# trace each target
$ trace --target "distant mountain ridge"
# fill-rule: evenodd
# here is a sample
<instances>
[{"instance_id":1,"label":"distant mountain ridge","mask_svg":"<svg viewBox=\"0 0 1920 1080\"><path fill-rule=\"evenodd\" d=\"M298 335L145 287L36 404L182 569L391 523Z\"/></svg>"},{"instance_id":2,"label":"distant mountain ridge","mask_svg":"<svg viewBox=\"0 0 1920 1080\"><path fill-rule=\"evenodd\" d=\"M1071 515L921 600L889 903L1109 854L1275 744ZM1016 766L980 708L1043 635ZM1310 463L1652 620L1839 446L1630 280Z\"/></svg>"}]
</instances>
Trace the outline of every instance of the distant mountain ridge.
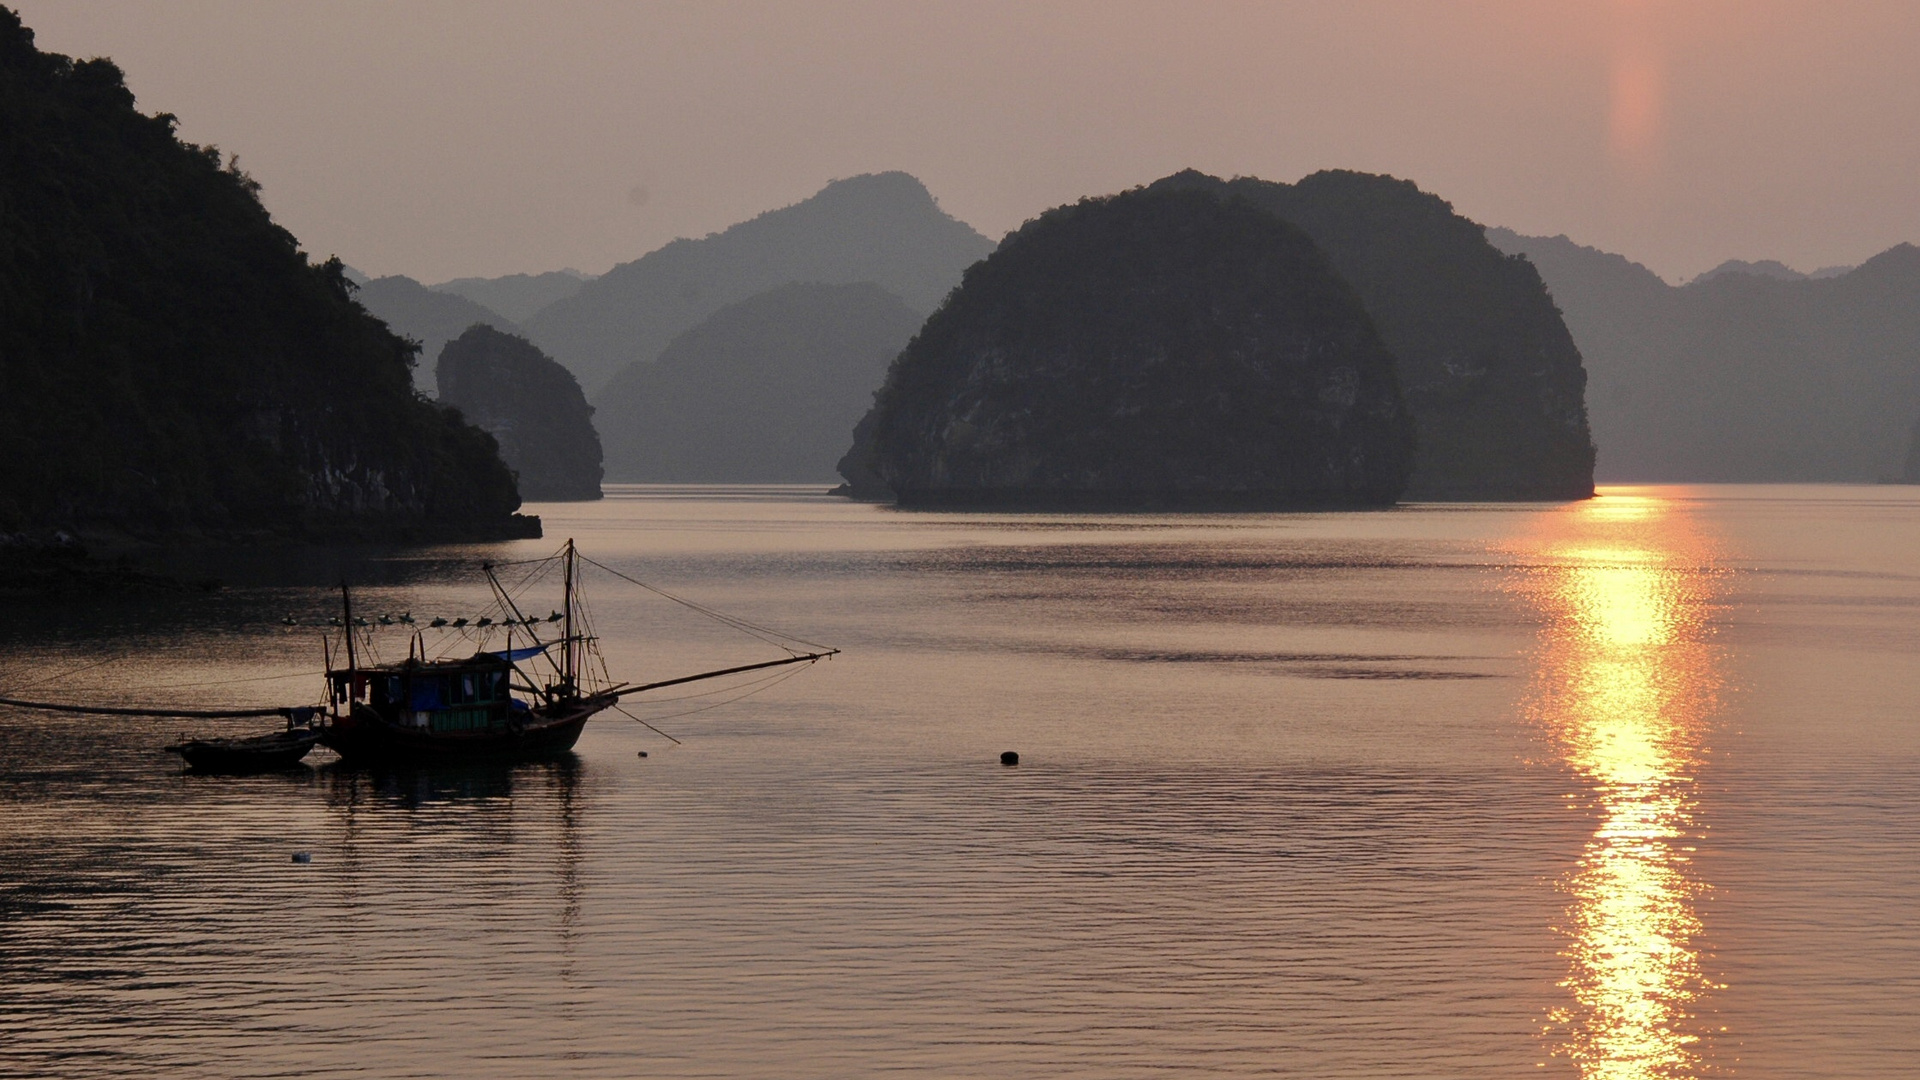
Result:
<instances>
[{"instance_id":1,"label":"distant mountain ridge","mask_svg":"<svg viewBox=\"0 0 1920 1080\"><path fill-rule=\"evenodd\" d=\"M1801 272L1776 260L1750 261L1731 259L1691 279L1690 284L1697 284L1730 274L1741 274L1790 281L1831 278L1846 274L1856 268L1851 266L1832 266L1820 268L1810 272Z\"/></svg>"},{"instance_id":2,"label":"distant mountain ridge","mask_svg":"<svg viewBox=\"0 0 1920 1080\"><path fill-rule=\"evenodd\" d=\"M1488 241L1536 264L1588 364L1588 411L1599 452L1598 474L1604 481L1747 482L1872 481L1902 475L1920 403L1920 248L1903 243L1838 276L1787 279L1749 272L1718 273L1675 287L1639 263L1559 237L1529 237L1490 227Z\"/></svg>"},{"instance_id":3,"label":"distant mountain ridge","mask_svg":"<svg viewBox=\"0 0 1920 1080\"><path fill-rule=\"evenodd\" d=\"M436 358L447 343L478 323L506 332L521 333L520 328L510 319L465 297L428 288L416 280L401 274L371 279L358 287L356 298L368 312L384 321L395 333L420 343L422 358ZM422 363L415 370L415 383L423 394L437 395L436 370L430 363Z\"/></svg>"},{"instance_id":4,"label":"distant mountain ridge","mask_svg":"<svg viewBox=\"0 0 1920 1080\"><path fill-rule=\"evenodd\" d=\"M921 182L900 171L837 180L803 202L768 212L701 239L680 239L611 271L531 315L524 324L528 336L574 372L592 397L628 364L652 362L673 339L728 305L793 282L849 283L870 282L890 291L923 315L933 309L960 278L962 270L994 249L993 242L942 211Z\"/></svg>"},{"instance_id":5,"label":"distant mountain ridge","mask_svg":"<svg viewBox=\"0 0 1920 1080\"><path fill-rule=\"evenodd\" d=\"M426 286L433 291L460 296L489 309L516 323L522 322L550 304L575 294L596 276L568 269L534 274L517 273L494 278L464 277Z\"/></svg>"},{"instance_id":6,"label":"distant mountain ridge","mask_svg":"<svg viewBox=\"0 0 1920 1080\"><path fill-rule=\"evenodd\" d=\"M806 282L786 285L730 305L675 339L654 363L630 365L595 398L609 476L617 480L658 482L827 481L856 421L867 408L890 363L920 326L923 317L891 293L871 283L829 284Z\"/></svg>"}]
</instances>

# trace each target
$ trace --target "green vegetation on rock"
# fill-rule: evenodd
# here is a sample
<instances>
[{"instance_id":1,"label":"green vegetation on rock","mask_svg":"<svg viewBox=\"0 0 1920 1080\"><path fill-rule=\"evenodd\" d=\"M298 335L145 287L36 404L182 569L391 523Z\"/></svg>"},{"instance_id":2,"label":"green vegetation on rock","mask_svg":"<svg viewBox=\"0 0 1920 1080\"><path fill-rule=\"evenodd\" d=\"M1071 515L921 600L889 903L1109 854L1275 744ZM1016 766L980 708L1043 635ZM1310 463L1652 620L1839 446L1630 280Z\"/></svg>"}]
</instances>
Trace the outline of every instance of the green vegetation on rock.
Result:
<instances>
[{"instance_id":1,"label":"green vegetation on rock","mask_svg":"<svg viewBox=\"0 0 1920 1080\"><path fill-rule=\"evenodd\" d=\"M575 501L601 498L602 448L592 422L593 412L573 375L522 337L478 323L444 346L436 363L436 377L441 401L493 436L507 465L514 470L522 497L536 501Z\"/></svg>"},{"instance_id":2,"label":"green vegetation on rock","mask_svg":"<svg viewBox=\"0 0 1920 1080\"><path fill-rule=\"evenodd\" d=\"M1386 504L1398 498L1413 467L1412 427L1395 380L1394 364L1359 299L1305 233L1241 199L1172 188L1132 191L1051 210L1007 238L995 253L968 269L962 283L895 361L873 407L871 466L904 505L1075 507L1267 507Z\"/></svg>"},{"instance_id":3,"label":"green vegetation on rock","mask_svg":"<svg viewBox=\"0 0 1920 1080\"><path fill-rule=\"evenodd\" d=\"M271 221L250 179L214 149L180 142L171 115L143 116L113 63L41 53L15 13L0 7L0 528L82 526L153 535L212 530L328 532L371 536L506 535L537 530L537 520L512 516L520 498L490 436L412 392L410 347L358 306L338 260L311 266L292 236Z\"/></svg>"}]
</instances>

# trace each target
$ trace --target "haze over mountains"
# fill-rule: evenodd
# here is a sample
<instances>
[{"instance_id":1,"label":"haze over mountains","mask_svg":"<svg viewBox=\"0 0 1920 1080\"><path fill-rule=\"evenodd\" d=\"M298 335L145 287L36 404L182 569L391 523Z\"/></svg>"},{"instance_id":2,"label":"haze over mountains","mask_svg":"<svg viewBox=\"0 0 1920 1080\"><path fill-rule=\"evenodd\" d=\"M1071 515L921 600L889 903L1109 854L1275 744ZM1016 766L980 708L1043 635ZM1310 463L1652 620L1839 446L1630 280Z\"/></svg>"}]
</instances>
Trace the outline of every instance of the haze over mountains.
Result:
<instances>
[{"instance_id":1,"label":"haze over mountains","mask_svg":"<svg viewBox=\"0 0 1920 1080\"><path fill-rule=\"evenodd\" d=\"M437 392L434 361L446 344L476 324L486 324L503 331L518 332L514 323L496 312L465 297L429 288L403 274L370 279L359 286L355 297L368 312L385 321L394 332L421 344L420 361L413 374L417 388L431 396Z\"/></svg>"},{"instance_id":2,"label":"haze over mountains","mask_svg":"<svg viewBox=\"0 0 1920 1080\"><path fill-rule=\"evenodd\" d=\"M958 281L964 269L993 249L993 242L941 211L923 184L906 173L890 172L838 180L803 202L766 213L704 238L678 240L611 271L528 317L523 324L530 338L574 372L592 398L628 364L652 362L675 337L732 303L798 280L835 284L870 282L889 290L917 312L929 313Z\"/></svg>"},{"instance_id":3,"label":"haze over mountains","mask_svg":"<svg viewBox=\"0 0 1920 1080\"><path fill-rule=\"evenodd\" d=\"M1630 261L1557 238L1524 237L1496 227L1484 231L1494 248L1530 260L1566 318L1534 317L1527 285L1477 238L1478 227L1409 185L1403 198L1354 174L1330 173L1296 186L1237 179L1222 187L1305 226L1361 291L1394 352L1426 446L1409 497L1565 497L1585 483L1580 381L1602 481L1709 481L1874 480L1903 475L1920 411L1920 337L1910 249L1896 248L1860 267L1827 267L1804 273L1772 260L1730 260L1678 287ZM595 402L613 480L824 478L817 447L790 462L722 449L711 433L736 430L740 415L765 416L792 387L775 371L775 345L790 336L792 369L840 382L837 401L862 401L878 385L853 386L854 364L834 367L819 354L823 334L863 343L904 338L891 317L856 331L843 310L809 320L775 303L752 318L754 330L706 323L741 302L797 282L877 284L923 317L993 243L941 212L922 184L901 172L835 181L812 198L696 240L679 240L595 279L565 271L456 280L429 287L398 275L367 282L359 299L398 331L424 343L428 357L475 322L529 337L572 370ZM1430 248L1402 274L1392 269L1369 222L1404 240L1412 228ZM645 371L670 343L691 333L675 372ZM1472 381L1495 369L1514 373L1494 380L1520 396L1498 403ZM1521 470L1495 484L1486 471L1501 461ZM672 429L687 440L670 450L661 436ZM1457 227L1477 231L1471 245L1452 236ZM769 320L779 310L794 320L782 329Z\"/></svg>"},{"instance_id":4,"label":"haze over mountains","mask_svg":"<svg viewBox=\"0 0 1920 1080\"><path fill-rule=\"evenodd\" d=\"M573 295L596 276L572 270L560 270L534 274L518 273L495 278L463 277L429 286L434 291L460 296L516 323L522 322L550 304Z\"/></svg>"},{"instance_id":5,"label":"haze over mountains","mask_svg":"<svg viewBox=\"0 0 1920 1080\"><path fill-rule=\"evenodd\" d=\"M1738 274L1792 281L1838 277L1855 268L1851 266L1832 266L1820 268L1810 272L1801 272L1777 260L1768 259L1756 261L1730 259L1692 279L1690 284L1696 284L1729 274Z\"/></svg>"},{"instance_id":6,"label":"haze over mountains","mask_svg":"<svg viewBox=\"0 0 1920 1080\"><path fill-rule=\"evenodd\" d=\"M923 315L891 293L871 283L833 284L803 282L786 285L730 305L675 339L655 362L630 364L597 398L611 479L656 482L829 482L856 422L869 406L889 364L920 327Z\"/></svg>"},{"instance_id":7,"label":"haze over mountains","mask_svg":"<svg viewBox=\"0 0 1920 1080\"><path fill-rule=\"evenodd\" d=\"M1588 408L1603 480L1728 482L1873 481L1902 475L1920 408L1920 249L1902 243L1849 270L1803 275L1767 264L1727 265L1682 286L1670 285L1643 265L1561 238L1526 237L1504 229L1488 229L1491 243L1532 260L1547 283L1585 360L1589 377Z\"/></svg>"},{"instance_id":8,"label":"haze over mountains","mask_svg":"<svg viewBox=\"0 0 1920 1080\"><path fill-rule=\"evenodd\" d=\"M917 179L896 171L836 181L814 196L698 240L679 240L598 278L567 271L454 280L429 287L400 274L367 281L360 290L361 303L432 356L476 324L527 337L566 364L580 381L611 380L594 395L611 478L623 480L826 480L889 361L970 265L994 244L944 213ZM424 369L416 375L423 392L435 392ZM675 359L656 372L663 349Z\"/></svg>"}]
</instances>

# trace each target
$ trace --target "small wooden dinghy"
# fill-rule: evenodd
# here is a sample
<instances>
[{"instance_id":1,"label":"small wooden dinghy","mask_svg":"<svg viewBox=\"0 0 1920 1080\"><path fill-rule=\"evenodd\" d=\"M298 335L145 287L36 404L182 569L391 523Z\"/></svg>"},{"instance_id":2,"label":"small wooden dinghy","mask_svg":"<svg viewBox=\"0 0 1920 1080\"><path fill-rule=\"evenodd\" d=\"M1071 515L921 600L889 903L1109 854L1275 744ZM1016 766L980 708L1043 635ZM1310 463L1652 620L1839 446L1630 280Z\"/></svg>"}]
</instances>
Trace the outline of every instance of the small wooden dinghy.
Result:
<instances>
[{"instance_id":1,"label":"small wooden dinghy","mask_svg":"<svg viewBox=\"0 0 1920 1080\"><path fill-rule=\"evenodd\" d=\"M312 728L292 727L286 730L265 735L245 738L187 740L164 748L182 756L188 766L197 771L215 773L240 773L269 771L289 768L299 763L319 741L320 733Z\"/></svg>"}]
</instances>

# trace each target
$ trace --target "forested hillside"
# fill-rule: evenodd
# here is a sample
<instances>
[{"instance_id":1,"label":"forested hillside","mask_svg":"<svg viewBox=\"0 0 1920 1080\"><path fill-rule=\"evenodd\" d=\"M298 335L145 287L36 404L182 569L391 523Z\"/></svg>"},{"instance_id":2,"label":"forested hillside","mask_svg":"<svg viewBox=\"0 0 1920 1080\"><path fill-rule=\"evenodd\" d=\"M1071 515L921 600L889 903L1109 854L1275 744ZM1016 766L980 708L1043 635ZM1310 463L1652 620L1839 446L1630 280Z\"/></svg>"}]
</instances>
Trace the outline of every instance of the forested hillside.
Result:
<instances>
[{"instance_id":1,"label":"forested hillside","mask_svg":"<svg viewBox=\"0 0 1920 1080\"><path fill-rule=\"evenodd\" d=\"M256 186L230 156L178 140L171 115L143 116L114 63L41 53L15 13L0 8L0 528L81 527L155 535L230 529L369 535L494 535L538 529L535 521L511 517L520 500L490 437L412 392L409 346L360 307L337 259L314 265L260 204Z\"/></svg>"}]
</instances>

